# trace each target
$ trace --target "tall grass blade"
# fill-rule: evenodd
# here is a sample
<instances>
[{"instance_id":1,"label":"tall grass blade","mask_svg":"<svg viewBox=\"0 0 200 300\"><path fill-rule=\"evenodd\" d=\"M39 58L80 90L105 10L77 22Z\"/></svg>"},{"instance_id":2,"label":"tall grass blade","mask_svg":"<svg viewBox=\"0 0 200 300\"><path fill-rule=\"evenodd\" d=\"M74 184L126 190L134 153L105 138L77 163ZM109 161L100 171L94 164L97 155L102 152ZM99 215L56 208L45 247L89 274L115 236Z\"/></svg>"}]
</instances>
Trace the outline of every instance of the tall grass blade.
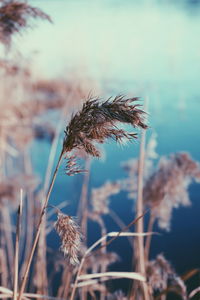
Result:
<instances>
[{"instance_id":1,"label":"tall grass blade","mask_svg":"<svg viewBox=\"0 0 200 300\"><path fill-rule=\"evenodd\" d=\"M17 218L16 233L15 247L14 264L14 272L13 289L13 300L17 300L18 285L18 281L19 263L19 247L21 223L22 214L23 198L23 191L21 188L20 193L20 202L17 214Z\"/></svg>"},{"instance_id":2,"label":"tall grass blade","mask_svg":"<svg viewBox=\"0 0 200 300\"><path fill-rule=\"evenodd\" d=\"M89 274L81 275L78 278L78 280L86 280L95 278L108 277L129 278L127 279L130 279L137 280L145 282L146 280L144 276L142 274L134 272L106 272L104 273Z\"/></svg>"}]
</instances>

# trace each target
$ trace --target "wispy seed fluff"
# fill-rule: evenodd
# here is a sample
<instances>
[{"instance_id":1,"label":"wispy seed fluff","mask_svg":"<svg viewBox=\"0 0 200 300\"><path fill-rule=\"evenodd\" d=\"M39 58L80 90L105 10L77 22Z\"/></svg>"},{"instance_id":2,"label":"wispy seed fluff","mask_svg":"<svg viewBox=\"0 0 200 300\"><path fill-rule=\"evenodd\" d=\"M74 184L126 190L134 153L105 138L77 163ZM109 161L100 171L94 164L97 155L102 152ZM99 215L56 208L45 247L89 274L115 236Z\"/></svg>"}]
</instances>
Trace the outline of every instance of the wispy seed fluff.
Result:
<instances>
[{"instance_id":1,"label":"wispy seed fluff","mask_svg":"<svg viewBox=\"0 0 200 300\"><path fill-rule=\"evenodd\" d=\"M158 223L159 227L166 230L170 230L170 224L173 208L177 208L180 206L187 206L191 204L189 197L188 188L193 181L200 182L200 164L191 158L188 153L181 152L172 155L168 158L162 157L160 161L157 169L150 177L146 182L144 189L144 203L151 208L152 213L154 217L158 219Z\"/></svg>"},{"instance_id":2,"label":"wispy seed fluff","mask_svg":"<svg viewBox=\"0 0 200 300\"><path fill-rule=\"evenodd\" d=\"M30 27L29 22L29 18L36 18L45 19L49 21L51 21L50 17L42 11L40 9L33 7L29 5L24 1L23 2L19 1L8 0L8 1L1 0L0 3L0 42L4 44L5 46L9 46L11 42L11 38L14 33L20 33L22 29L27 28L25 27Z\"/></svg>"},{"instance_id":3,"label":"wispy seed fluff","mask_svg":"<svg viewBox=\"0 0 200 300\"><path fill-rule=\"evenodd\" d=\"M146 129L147 127L143 119L145 112L139 109L140 105L135 103L139 98L130 98L126 99L122 96L118 96L113 99L109 99L104 102L97 98L93 99L93 98L88 99L83 105L82 110L74 115L65 130L65 136L63 144L63 152L70 152L75 148L84 150L88 154L96 157L100 157L100 152L96 147L95 143L104 143L105 140L109 138L113 139L117 142L120 142L125 139L131 140L137 137L136 133L130 133L122 129L117 127L117 124L122 123L131 125L135 128L141 128Z\"/></svg>"},{"instance_id":4,"label":"wispy seed fluff","mask_svg":"<svg viewBox=\"0 0 200 300\"><path fill-rule=\"evenodd\" d=\"M81 239L81 235L79 227L76 223L72 217L59 212L57 215L57 220L54 226L61 239L61 244L62 242L60 249L64 254L72 265L77 265L79 262L78 256L80 249Z\"/></svg>"},{"instance_id":5,"label":"wispy seed fluff","mask_svg":"<svg viewBox=\"0 0 200 300\"><path fill-rule=\"evenodd\" d=\"M109 214L109 198L113 195L118 194L120 191L120 185L116 182L111 182L107 181L105 184L98 188L96 188L92 189L91 201L93 210L94 213L101 214Z\"/></svg>"},{"instance_id":6,"label":"wispy seed fluff","mask_svg":"<svg viewBox=\"0 0 200 300\"><path fill-rule=\"evenodd\" d=\"M181 296L181 299L186 300L187 298L187 292L186 287L183 281L176 273L169 261L167 261L163 254L159 254L156 258L157 259L149 261L146 268L146 274L148 283L152 293L159 291L161 292L164 291L169 288L172 291Z\"/></svg>"}]
</instances>

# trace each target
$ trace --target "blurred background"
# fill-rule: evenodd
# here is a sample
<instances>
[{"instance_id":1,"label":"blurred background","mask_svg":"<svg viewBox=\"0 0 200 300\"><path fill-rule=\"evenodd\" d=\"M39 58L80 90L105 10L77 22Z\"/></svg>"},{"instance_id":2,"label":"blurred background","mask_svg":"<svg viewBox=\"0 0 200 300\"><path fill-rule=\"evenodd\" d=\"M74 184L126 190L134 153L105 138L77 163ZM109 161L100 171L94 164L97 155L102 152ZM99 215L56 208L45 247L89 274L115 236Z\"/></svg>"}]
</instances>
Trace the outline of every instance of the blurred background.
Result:
<instances>
[{"instance_id":1,"label":"blurred background","mask_svg":"<svg viewBox=\"0 0 200 300\"><path fill-rule=\"evenodd\" d=\"M56 155L58 155L62 144L63 132L71 114L76 111L85 98L91 95L104 98L121 94L130 97L139 96L141 106L146 98L147 104L147 116L149 128L147 134L147 143L153 138L156 155L153 162L155 166L160 157L183 151L189 153L194 160L200 161L200 137L199 133L200 123L200 86L199 81L200 73L200 1L172 0L138 0L78 0L74 1L66 0L31 0L29 4L40 8L52 18L53 23L38 21L33 29L28 28L25 33L13 37L11 50L7 51L2 45L1 52L2 59L11 60L20 64L21 68L16 75L11 74L12 82L15 75L14 87L19 87L12 96L17 101L32 99L42 99L44 95L53 101L59 94L60 106L52 102L50 111L37 118L37 125L51 122L52 127L60 132ZM175 268L178 274L183 274L188 271L200 267L199 255L200 249L200 204L199 200L200 186L196 183L191 183L189 190L191 203L190 207L179 207L173 210L170 231L164 231L155 226L155 231L159 231L162 235L153 237L150 255L152 259L159 253L163 253ZM108 142L103 148L103 159L92 159L88 190L99 187L109 180L116 181L127 176L126 172L122 167L122 162L138 157L140 142L140 133L137 141L121 146ZM64 210L67 214L76 215L84 174L68 178L62 166L50 201L54 206L67 200L68 204ZM33 138L27 149L31 155L32 169L36 171L41 186L44 181L51 145L46 139ZM134 218L134 201L128 198L127 193L122 191L117 195L112 196L111 206L126 225ZM111 248L124 258L113 267L117 270L128 270L132 251L127 242L122 239L115 242ZM99 235L98 227L92 223L88 235L89 244L95 241ZM51 232L48 238L48 247L59 249L59 240L55 237L55 233ZM108 231L118 230L115 223L105 216L104 218ZM16 170L12 164L13 158L8 163L12 170L11 175L17 174L21 160L16 160ZM190 291L199 284L199 275L188 282ZM31 83L31 91L24 91L21 81ZM63 104L66 98L70 107L65 115L66 108ZM5 83L4 88L10 90L10 83ZM122 286L126 290L127 282L122 280ZM57 128L58 122L62 119L61 128ZM42 135L41 129L37 137ZM52 128L47 133L52 134Z\"/></svg>"}]
</instances>

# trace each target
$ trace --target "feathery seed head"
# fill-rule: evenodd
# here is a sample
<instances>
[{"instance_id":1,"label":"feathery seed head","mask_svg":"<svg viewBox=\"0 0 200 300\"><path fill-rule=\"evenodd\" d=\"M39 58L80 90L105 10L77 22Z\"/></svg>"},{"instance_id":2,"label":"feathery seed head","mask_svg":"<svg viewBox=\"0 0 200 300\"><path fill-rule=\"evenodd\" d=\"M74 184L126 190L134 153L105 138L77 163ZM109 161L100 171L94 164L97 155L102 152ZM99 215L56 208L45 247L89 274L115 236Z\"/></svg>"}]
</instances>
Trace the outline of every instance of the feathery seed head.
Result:
<instances>
[{"instance_id":1,"label":"feathery seed head","mask_svg":"<svg viewBox=\"0 0 200 300\"><path fill-rule=\"evenodd\" d=\"M160 255L157 255L156 259L148 262L146 271L147 273L147 275L148 281L153 290L157 290L161 291L167 288L168 279L169 275L173 272L171 265L169 263L162 254L158 254Z\"/></svg>"},{"instance_id":2,"label":"feathery seed head","mask_svg":"<svg viewBox=\"0 0 200 300\"><path fill-rule=\"evenodd\" d=\"M85 170L80 168L78 164L77 165L77 160L75 155L71 154L70 156L66 157L67 161L65 171L66 169L66 173L68 176L72 176L76 174L81 174L79 173L88 172Z\"/></svg>"},{"instance_id":3,"label":"feathery seed head","mask_svg":"<svg viewBox=\"0 0 200 300\"><path fill-rule=\"evenodd\" d=\"M87 257L87 269L90 269L92 273L99 273L101 269L103 265L105 269L108 269L109 266L115 263L120 261L120 257L114 252L101 253L103 252L99 253L94 253L91 255Z\"/></svg>"},{"instance_id":4,"label":"feathery seed head","mask_svg":"<svg viewBox=\"0 0 200 300\"><path fill-rule=\"evenodd\" d=\"M93 211L94 212L98 214L108 214L109 212L109 198L113 195L118 194L120 191L120 184L116 182L111 182L107 181L104 185L98 188L93 188L92 191L91 200Z\"/></svg>"},{"instance_id":5,"label":"feathery seed head","mask_svg":"<svg viewBox=\"0 0 200 300\"><path fill-rule=\"evenodd\" d=\"M147 278L149 285L149 286L152 290L152 293L158 291L162 292L163 291L168 288L181 295L184 300L186 299L187 292L186 291L186 287L182 279L177 275L175 271L171 265L162 254L158 254L160 255L157 255L156 259L148 262L146 270Z\"/></svg>"},{"instance_id":6,"label":"feathery seed head","mask_svg":"<svg viewBox=\"0 0 200 300\"><path fill-rule=\"evenodd\" d=\"M158 217L158 225L162 228L166 230L170 230L170 222L173 208L177 208L181 205L186 206L190 205L190 201L188 193L188 188L193 179L199 183L200 175L200 165L190 157L188 153L177 153L168 158L164 157L160 160L158 168L150 177L147 181L144 187L144 201L146 205L152 207L152 212L157 219Z\"/></svg>"},{"instance_id":7,"label":"feathery seed head","mask_svg":"<svg viewBox=\"0 0 200 300\"><path fill-rule=\"evenodd\" d=\"M100 157L100 152L94 145L95 142L99 143L103 143L107 138L111 138L118 142L125 138L129 140L136 138L136 133L129 133L122 129L118 129L116 126L117 123L124 123L132 125L134 127L139 127L144 129L148 128L143 119L144 112L138 108L139 104L131 104L139 98L134 98L126 99L122 96L118 96L113 99L111 99L101 102L97 97L96 99L90 98L83 105L82 110L74 115L65 130L65 136L63 144L63 152L69 152L75 148L84 149L85 152L93 156Z\"/></svg>"},{"instance_id":8,"label":"feathery seed head","mask_svg":"<svg viewBox=\"0 0 200 300\"><path fill-rule=\"evenodd\" d=\"M125 170L128 175L128 177L120 180L121 189L128 192L128 198L131 199L135 199L137 196L137 190L138 172L138 159L131 159L127 161L121 163L122 168Z\"/></svg>"},{"instance_id":9,"label":"feathery seed head","mask_svg":"<svg viewBox=\"0 0 200 300\"><path fill-rule=\"evenodd\" d=\"M2 3L0 7L0 40L5 46L9 46L11 41L12 34L19 32L24 28L28 26L28 20L26 20L30 17L35 18L47 19L45 20L51 21L50 17L39 9L31 6L29 5L25 2L15 1L10 0L8 1L2 1Z\"/></svg>"},{"instance_id":10,"label":"feathery seed head","mask_svg":"<svg viewBox=\"0 0 200 300\"><path fill-rule=\"evenodd\" d=\"M57 215L57 220L54 226L61 239L62 244L60 248L67 257L71 265L77 265L79 262L78 256L80 249L81 239L81 235L79 227L76 223L72 217L59 212Z\"/></svg>"},{"instance_id":11,"label":"feathery seed head","mask_svg":"<svg viewBox=\"0 0 200 300\"><path fill-rule=\"evenodd\" d=\"M107 300L128 300L128 296L127 298L124 293L120 290L118 290L113 293L108 295L106 299Z\"/></svg>"}]
</instances>

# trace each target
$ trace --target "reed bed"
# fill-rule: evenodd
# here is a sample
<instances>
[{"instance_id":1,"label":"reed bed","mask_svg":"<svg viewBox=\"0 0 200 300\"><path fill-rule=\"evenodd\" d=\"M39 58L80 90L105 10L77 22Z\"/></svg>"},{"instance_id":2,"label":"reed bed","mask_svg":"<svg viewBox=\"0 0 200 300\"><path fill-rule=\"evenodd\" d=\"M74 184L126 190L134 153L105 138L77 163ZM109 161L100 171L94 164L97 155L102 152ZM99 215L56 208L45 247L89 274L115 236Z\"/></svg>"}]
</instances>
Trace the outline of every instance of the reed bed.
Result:
<instances>
[{"instance_id":1,"label":"reed bed","mask_svg":"<svg viewBox=\"0 0 200 300\"><path fill-rule=\"evenodd\" d=\"M120 95L105 100L98 97L88 97L91 87L91 82L77 81L76 77L69 80L58 80L35 79L30 68L21 61L3 58L0 62L0 163L1 167L0 200L0 299L68 299L72 300L77 299L124 300L128 299L145 300L170 299L171 295L180 299L197 299L199 292L198 286L191 290L187 289L187 280L199 273L198 269L192 270L183 276L178 275L172 265L162 253L150 260L151 246L154 235L159 233L154 231L156 223L160 230L170 231L173 208L191 205L188 189L191 183L200 181L200 165L186 152L175 153L165 157L159 157L156 151L156 134L152 135L146 145L145 132L148 128L143 103L138 97L127 97ZM114 181L110 179L100 186L89 186L93 159L102 157L102 150L99 146L110 140L122 144L126 141L134 141L137 137L139 130L140 157L122 162L122 168L126 173L126 177ZM51 21L51 17L26 2L14 1L0 1L0 41L5 48L12 52L12 38L29 26L31 17ZM61 202L56 207L52 205L52 191L58 183L57 177L59 170L69 176L79 176L83 182L77 207L77 217L70 215L67 201ZM39 178L34 169L32 158L34 154L35 141L48 143L50 149L43 178ZM116 270L117 263L125 258L113 250L116 240L121 239L128 239L132 255L129 270ZM123 194L124 199L120 199L126 205L127 198L132 199L134 208L131 222L122 219L112 207L113 200ZM60 241L60 249L50 248L48 243L55 234ZM124 288L115 283L120 277L130 282L130 288ZM90 228L95 225L96 231L96 241L91 244L90 237ZM116 230L111 232L107 226L108 218L115 223ZM126 131L124 124L132 128L134 132ZM61 152L56 163L57 151ZM21 189L20 204L18 196ZM56 112L56 119L51 118ZM122 251L126 255L127 248ZM148 227L144 221L148 221Z\"/></svg>"}]
</instances>

